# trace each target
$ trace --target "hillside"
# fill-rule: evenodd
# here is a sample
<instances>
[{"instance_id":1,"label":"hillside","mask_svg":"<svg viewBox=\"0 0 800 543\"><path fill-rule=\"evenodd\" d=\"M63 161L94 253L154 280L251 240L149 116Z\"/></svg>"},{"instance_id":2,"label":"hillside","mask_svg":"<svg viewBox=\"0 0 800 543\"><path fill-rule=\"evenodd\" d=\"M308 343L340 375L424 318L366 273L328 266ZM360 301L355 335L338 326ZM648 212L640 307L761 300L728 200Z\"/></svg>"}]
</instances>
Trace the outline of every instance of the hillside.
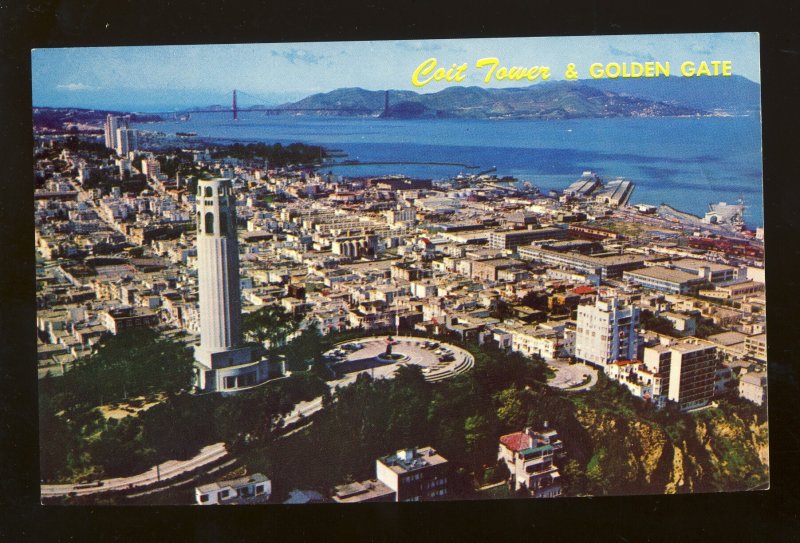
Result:
<instances>
[{"instance_id":1,"label":"hillside","mask_svg":"<svg viewBox=\"0 0 800 543\"><path fill-rule=\"evenodd\" d=\"M124 113L119 111L97 110L93 110L78 108L64 108L34 107L32 111L33 119L33 125L37 127L59 130L63 128L64 123L74 123L93 124L102 127L108 114L118 116L130 114L132 122L150 122L163 120L159 115L149 114Z\"/></svg>"},{"instance_id":2,"label":"hillside","mask_svg":"<svg viewBox=\"0 0 800 543\"><path fill-rule=\"evenodd\" d=\"M760 107L760 85L741 76L735 75L725 78L689 78L675 77L656 79L618 79L586 80L581 83L596 89L623 95L640 97L672 104L679 104L690 107L709 111L720 110L733 114L757 111Z\"/></svg>"},{"instance_id":3,"label":"hillside","mask_svg":"<svg viewBox=\"0 0 800 543\"><path fill-rule=\"evenodd\" d=\"M410 91L389 90L389 108L385 109L385 92L353 88L338 89L327 93L316 94L294 103L284 104L278 108L289 110L300 109L316 110L320 115L377 116L395 118L427 118L431 117L509 119L550 119L693 115L704 114L703 110L630 96L623 96L614 92L596 89L579 82L553 82L521 88L497 89L486 89L479 87L449 87L436 93L420 94Z\"/></svg>"},{"instance_id":4,"label":"hillside","mask_svg":"<svg viewBox=\"0 0 800 543\"><path fill-rule=\"evenodd\" d=\"M584 466L576 466L570 493L599 495L612 494L665 494L748 490L767 485L769 480L768 438L766 411L737 401L721 401L719 405L689 416L666 412L638 411L639 403L621 395L614 384L602 382L592 395L576 398L576 418L588 434L592 456Z\"/></svg>"}]
</instances>

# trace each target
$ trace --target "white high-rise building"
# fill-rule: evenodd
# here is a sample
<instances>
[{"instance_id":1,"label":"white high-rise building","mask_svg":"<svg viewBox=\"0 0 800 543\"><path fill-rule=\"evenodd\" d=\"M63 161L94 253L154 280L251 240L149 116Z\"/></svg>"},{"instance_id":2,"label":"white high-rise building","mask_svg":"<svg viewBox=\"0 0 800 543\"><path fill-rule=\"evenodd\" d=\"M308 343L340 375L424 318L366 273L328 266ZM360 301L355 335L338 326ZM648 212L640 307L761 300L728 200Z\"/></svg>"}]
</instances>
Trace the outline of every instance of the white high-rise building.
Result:
<instances>
[{"instance_id":1,"label":"white high-rise building","mask_svg":"<svg viewBox=\"0 0 800 543\"><path fill-rule=\"evenodd\" d=\"M130 151L136 150L137 146L137 136L136 131L129 128L123 128L117 128L116 133L115 148L118 155L123 157L128 155Z\"/></svg>"},{"instance_id":2,"label":"white high-rise building","mask_svg":"<svg viewBox=\"0 0 800 543\"><path fill-rule=\"evenodd\" d=\"M105 145L108 148L116 148L116 137L118 126L118 117L109 114L106 119L104 127Z\"/></svg>"},{"instance_id":3,"label":"white high-rise building","mask_svg":"<svg viewBox=\"0 0 800 543\"><path fill-rule=\"evenodd\" d=\"M619 360L631 360L636 358L638 343L639 309L633 306L622 304L616 297L606 300L599 299L592 305L582 305L578 307L578 313L575 343L575 355L577 359L587 362L605 369L610 363Z\"/></svg>"},{"instance_id":4,"label":"white high-rise building","mask_svg":"<svg viewBox=\"0 0 800 543\"><path fill-rule=\"evenodd\" d=\"M105 122L104 127L105 147L118 150L118 129L128 129L130 118L130 116L116 116L109 114Z\"/></svg>"},{"instance_id":5,"label":"white high-rise building","mask_svg":"<svg viewBox=\"0 0 800 543\"><path fill-rule=\"evenodd\" d=\"M260 384L274 374L281 374L283 370L279 363L271 364L261 357L261 350L256 347L241 345L241 303L235 196L230 179L199 180L196 197L197 245L201 344L195 348L195 386L202 392L233 392Z\"/></svg>"},{"instance_id":6,"label":"white high-rise building","mask_svg":"<svg viewBox=\"0 0 800 543\"><path fill-rule=\"evenodd\" d=\"M127 173L129 176L131 173L131 161L126 158L121 158L117 160L117 164L119 168L119 176L123 176Z\"/></svg>"}]
</instances>

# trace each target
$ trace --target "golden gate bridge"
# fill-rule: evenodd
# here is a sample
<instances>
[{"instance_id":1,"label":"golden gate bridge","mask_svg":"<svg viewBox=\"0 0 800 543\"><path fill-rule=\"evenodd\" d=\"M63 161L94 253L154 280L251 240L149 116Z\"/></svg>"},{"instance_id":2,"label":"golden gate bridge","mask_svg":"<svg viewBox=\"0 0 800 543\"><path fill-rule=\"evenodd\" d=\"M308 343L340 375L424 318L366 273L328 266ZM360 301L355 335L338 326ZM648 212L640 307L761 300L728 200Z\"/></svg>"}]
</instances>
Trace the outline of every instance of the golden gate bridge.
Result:
<instances>
[{"instance_id":1,"label":"golden gate bridge","mask_svg":"<svg viewBox=\"0 0 800 543\"><path fill-rule=\"evenodd\" d=\"M231 114L233 120L237 122L240 112L263 112L267 115L276 115L299 112L326 112L349 113L365 115L388 112L389 107L389 90L384 91L384 101L383 108L357 107L297 107L289 105L283 106L268 106L259 104L242 108L237 98L242 95L261 102L270 101L238 89L233 89L231 107L216 106L159 112L148 112L153 114L168 115L190 115L196 113L202 113ZM480 168L480 166L458 162L438 161L372 161L346 160L337 162L331 161L324 163L325 167L350 166L399 165L456 166L471 170ZM471 175L477 176L495 171L495 166L482 172Z\"/></svg>"},{"instance_id":2,"label":"golden gate bridge","mask_svg":"<svg viewBox=\"0 0 800 543\"><path fill-rule=\"evenodd\" d=\"M154 112L149 113L164 115L184 115L198 113L220 113L231 114L233 120L238 120L240 112L262 112L268 115L278 115L287 113L310 112L330 112L360 114L374 114L388 111L389 105L389 90L385 91L383 108L371 108L366 106L354 107L297 107L289 105L273 106L264 105L268 100L235 88L232 92L231 107L217 106L209 106L205 108L188 108L181 110ZM237 98L243 96L262 102L251 106L241 106Z\"/></svg>"}]
</instances>

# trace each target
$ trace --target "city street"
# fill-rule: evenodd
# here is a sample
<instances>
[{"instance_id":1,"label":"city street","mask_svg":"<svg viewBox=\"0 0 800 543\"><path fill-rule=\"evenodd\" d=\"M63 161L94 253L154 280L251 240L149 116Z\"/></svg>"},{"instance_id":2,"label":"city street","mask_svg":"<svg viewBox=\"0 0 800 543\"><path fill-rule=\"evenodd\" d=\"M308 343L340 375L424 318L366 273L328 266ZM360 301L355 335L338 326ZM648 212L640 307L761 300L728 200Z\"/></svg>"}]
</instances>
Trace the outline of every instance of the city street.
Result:
<instances>
[{"instance_id":1,"label":"city street","mask_svg":"<svg viewBox=\"0 0 800 543\"><path fill-rule=\"evenodd\" d=\"M181 461L170 460L158 465L141 474L128 477L107 479L103 481L101 486L91 486L84 484L41 485L41 494L42 498L54 497L70 495L86 495L115 490L124 490L147 486L162 481L171 479L222 459L228 454L224 443L216 443L202 448L198 455L190 459Z\"/></svg>"}]
</instances>

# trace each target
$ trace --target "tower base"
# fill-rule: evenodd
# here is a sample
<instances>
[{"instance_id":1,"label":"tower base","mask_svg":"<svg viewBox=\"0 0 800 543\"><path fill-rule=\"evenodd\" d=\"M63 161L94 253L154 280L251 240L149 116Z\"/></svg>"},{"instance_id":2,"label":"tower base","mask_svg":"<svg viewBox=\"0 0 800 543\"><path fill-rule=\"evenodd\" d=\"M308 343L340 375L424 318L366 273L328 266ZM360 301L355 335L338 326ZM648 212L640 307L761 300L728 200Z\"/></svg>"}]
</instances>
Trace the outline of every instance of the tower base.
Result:
<instances>
[{"instance_id":1,"label":"tower base","mask_svg":"<svg viewBox=\"0 0 800 543\"><path fill-rule=\"evenodd\" d=\"M205 351L198 347L195 352L193 384L197 393L219 392L224 393L233 393L255 387L271 379L284 375L285 370L283 361L271 361L260 356L256 349L248 347L213 353Z\"/></svg>"}]
</instances>

